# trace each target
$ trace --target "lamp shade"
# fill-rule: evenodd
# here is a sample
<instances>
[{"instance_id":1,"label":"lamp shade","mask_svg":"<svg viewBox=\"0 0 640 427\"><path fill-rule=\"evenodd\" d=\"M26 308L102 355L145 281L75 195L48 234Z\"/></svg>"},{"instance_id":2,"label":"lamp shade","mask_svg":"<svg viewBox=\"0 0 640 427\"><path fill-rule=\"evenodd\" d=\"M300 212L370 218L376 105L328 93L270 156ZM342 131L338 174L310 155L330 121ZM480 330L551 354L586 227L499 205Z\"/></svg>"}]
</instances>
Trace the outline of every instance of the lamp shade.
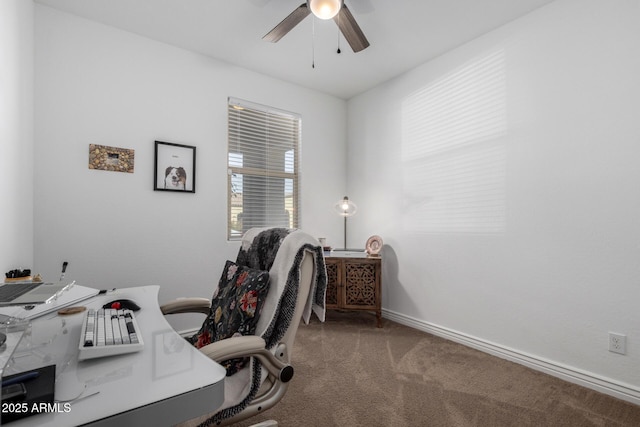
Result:
<instances>
[{"instance_id":1,"label":"lamp shade","mask_svg":"<svg viewBox=\"0 0 640 427\"><path fill-rule=\"evenodd\" d=\"M338 14L342 5L342 0L308 0L309 6L312 13L317 17L324 20L331 19Z\"/></svg>"},{"instance_id":2,"label":"lamp shade","mask_svg":"<svg viewBox=\"0 0 640 427\"><path fill-rule=\"evenodd\" d=\"M356 213L357 209L357 205L350 200L346 195L344 198L338 201L334 206L335 211L341 216L348 217L352 216Z\"/></svg>"}]
</instances>

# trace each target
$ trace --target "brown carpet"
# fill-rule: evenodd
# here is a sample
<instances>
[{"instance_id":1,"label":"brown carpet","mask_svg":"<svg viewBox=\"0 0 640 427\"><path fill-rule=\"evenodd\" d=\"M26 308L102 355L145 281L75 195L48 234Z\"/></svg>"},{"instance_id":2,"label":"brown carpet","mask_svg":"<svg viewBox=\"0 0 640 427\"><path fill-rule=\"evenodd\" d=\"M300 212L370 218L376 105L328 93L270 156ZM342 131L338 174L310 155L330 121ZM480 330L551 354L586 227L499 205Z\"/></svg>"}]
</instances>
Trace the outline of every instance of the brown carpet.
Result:
<instances>
[{"instance_id":1,"label":"brown carpet","mask_svg":"<svg viewBox=\"0 0 640 427\"><path fill-rule=\"evenodd\" d=\"M296 372L288 391L280 403L264 413L237 425L246 426L268 419L276 419L281 427L318 426L626 426L640 426L640 407L435 336L384 319L383 328L375 328L375 318L367 313L352 313L329 311L324 325L315 319L308 325L300 324L292 357Z\"/></svg>"}]
</instances>

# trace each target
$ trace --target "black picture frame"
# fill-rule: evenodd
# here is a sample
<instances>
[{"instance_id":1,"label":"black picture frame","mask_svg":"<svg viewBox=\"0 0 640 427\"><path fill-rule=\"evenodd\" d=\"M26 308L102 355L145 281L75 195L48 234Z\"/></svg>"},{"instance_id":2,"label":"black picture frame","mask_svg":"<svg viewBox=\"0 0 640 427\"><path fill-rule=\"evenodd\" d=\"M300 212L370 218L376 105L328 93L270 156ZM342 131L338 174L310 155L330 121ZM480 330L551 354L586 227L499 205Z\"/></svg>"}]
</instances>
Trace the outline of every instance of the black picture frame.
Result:
<instances>
[{"instance_id":1,"label":"black picture frame","mask_svg":"<svg viewBox=\"0 0 640 427\"><path fill-rule=\"evenodd\" d=\"M159 141L155 141L154 191L165 191L195 193L196 185L196 147L180 144Z\"/></svg>"}]
</instances>

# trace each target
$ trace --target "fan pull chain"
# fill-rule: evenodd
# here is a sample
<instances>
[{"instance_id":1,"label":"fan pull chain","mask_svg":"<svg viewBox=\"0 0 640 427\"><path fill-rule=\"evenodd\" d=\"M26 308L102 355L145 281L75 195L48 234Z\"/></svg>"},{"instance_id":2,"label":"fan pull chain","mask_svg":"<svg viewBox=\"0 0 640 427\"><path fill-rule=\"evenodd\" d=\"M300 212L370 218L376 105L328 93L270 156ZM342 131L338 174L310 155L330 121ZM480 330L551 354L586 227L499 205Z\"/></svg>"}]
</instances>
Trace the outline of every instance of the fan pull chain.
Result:
<instances>
[{"instance_id":1,"label":"fan pull chain","mask_svg":"<svg viewBox=\"0 0 640 427\"><path fill-rule=\"evenodd\" d=\"M312 16L312 68L315 69L315 18L316 17Z\"/></svg>"},{"instance_id":2,"label":"fan pull chain","mask_svg":"<svg viewBox=\"0 0 640 427\"><path fill-rule=\"evenodd\" d=\"M340 44L340 12L338 15L338 20L337 25L338 23L337 34L337 54L339 54L341 53Z\"/></svg>"}]
</instances>

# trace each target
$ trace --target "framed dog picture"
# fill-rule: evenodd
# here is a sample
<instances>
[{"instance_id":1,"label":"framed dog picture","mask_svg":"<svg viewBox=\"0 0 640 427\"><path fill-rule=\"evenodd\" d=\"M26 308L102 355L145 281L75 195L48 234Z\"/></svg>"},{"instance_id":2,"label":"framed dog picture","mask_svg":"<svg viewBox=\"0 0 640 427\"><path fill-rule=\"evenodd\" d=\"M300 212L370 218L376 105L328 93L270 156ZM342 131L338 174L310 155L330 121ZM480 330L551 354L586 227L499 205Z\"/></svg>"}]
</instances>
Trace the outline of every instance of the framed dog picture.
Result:
<instances>
[{"instance_id":1,"label":"framed dog picture","mask_svg":"<svg viewBox=\"0 0 640 427\"><path fill-rule=\"evenodd\" d=\"M195 193L196 163L196 147L179 144L157 141L155 143L154 191L171 191Z\"/></svg>"}]
</instances>

